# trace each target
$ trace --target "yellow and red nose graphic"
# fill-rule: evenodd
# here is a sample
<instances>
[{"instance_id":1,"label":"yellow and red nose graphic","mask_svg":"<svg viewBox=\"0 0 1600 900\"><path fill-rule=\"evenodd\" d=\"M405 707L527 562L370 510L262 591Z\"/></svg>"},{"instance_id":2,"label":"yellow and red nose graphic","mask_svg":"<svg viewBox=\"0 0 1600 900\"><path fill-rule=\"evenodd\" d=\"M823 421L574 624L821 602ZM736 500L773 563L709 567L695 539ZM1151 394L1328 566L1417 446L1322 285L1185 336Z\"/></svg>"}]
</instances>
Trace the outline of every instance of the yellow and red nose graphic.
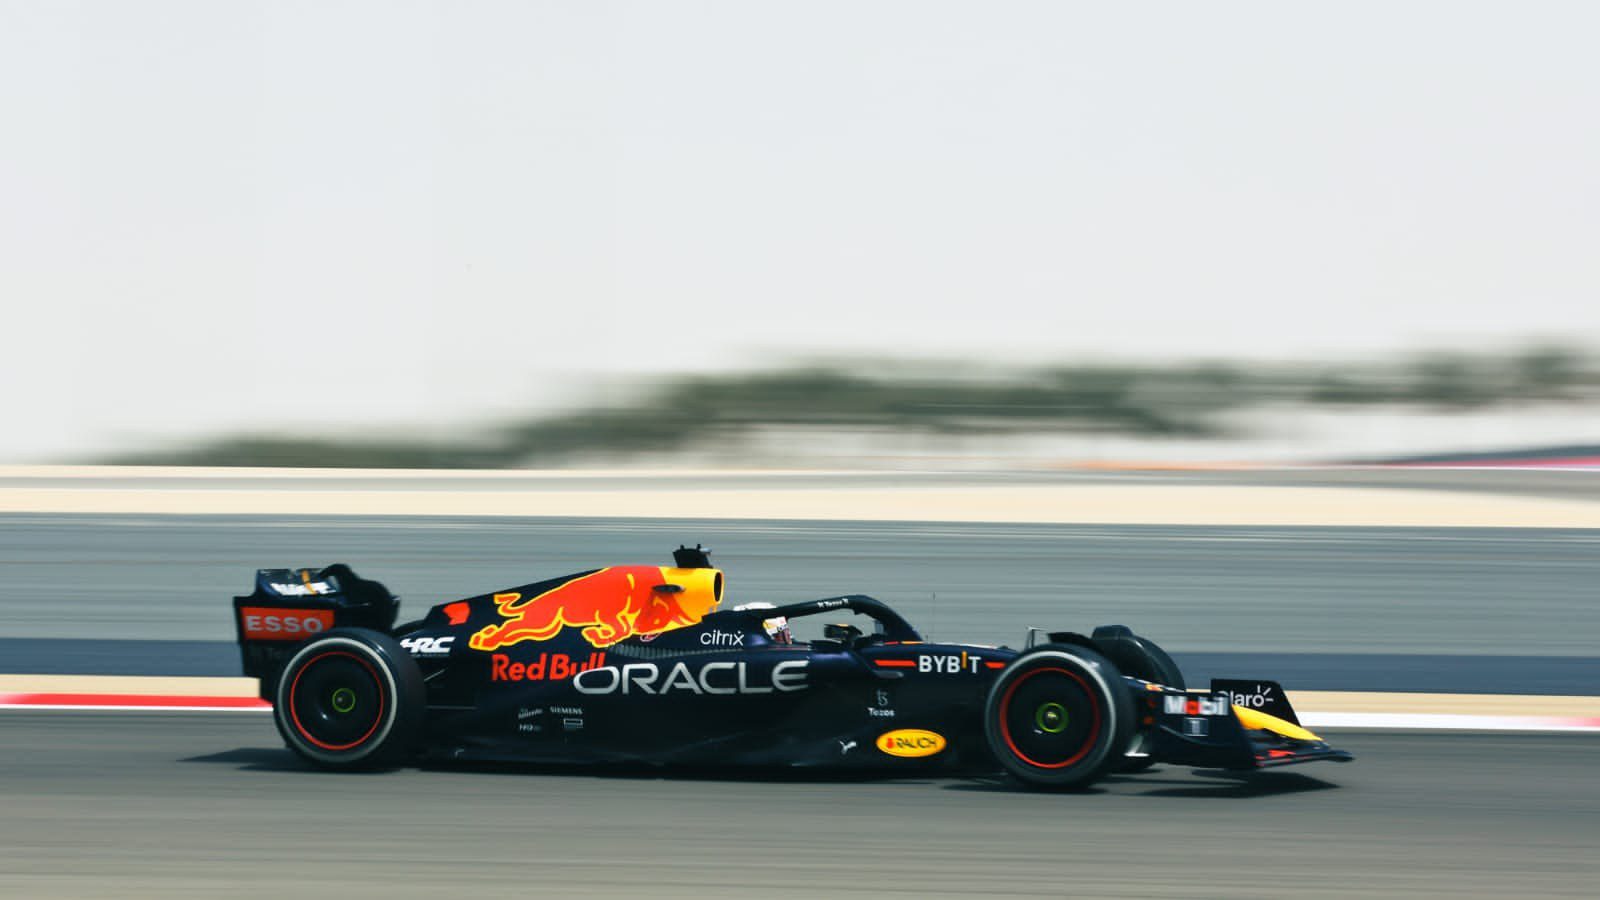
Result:
<instances>
[{"instance_id":1,"label":"yellow and red nose graphic","mask_svg":"<svg viewBox=\"0 0 1600 900\"><path fill-rule=\"evenodd\" d=\"M635 634L652 634L697 623L717 606L722 592L722 573L714 569L683 569L649 566L610 567L565 582L540 594L526 597L519 593L495 594L494 601L505 621L479 630L469 639L469 646L478 650L493 650L526 641L546 641L566 627L581 627L583 637L595 647L607 647Z\"/></svg>"}]
</instances>

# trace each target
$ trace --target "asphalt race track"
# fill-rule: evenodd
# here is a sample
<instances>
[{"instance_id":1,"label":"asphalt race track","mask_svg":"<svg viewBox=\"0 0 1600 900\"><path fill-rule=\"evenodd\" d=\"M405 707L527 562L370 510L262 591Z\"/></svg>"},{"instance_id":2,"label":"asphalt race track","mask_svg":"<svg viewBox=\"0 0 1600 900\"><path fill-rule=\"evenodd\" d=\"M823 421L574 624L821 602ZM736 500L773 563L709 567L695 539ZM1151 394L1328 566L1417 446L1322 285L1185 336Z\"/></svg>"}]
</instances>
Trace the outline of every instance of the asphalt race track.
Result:
<instances>
[{"instance_id":1,"label":"asphalt race track","mask_svg":"<svg viewBox=\"0 0 1600 900\"><path fill-rule=\"evenodd\" d=\"M611 563L665 561L678 542L705 542L729 574L729 600L785 602L851 592L867 592L892 604L932 637L1016 646L1029 625L1082 630L1117 621L1149 635L1174 652L1197 679L1212 674L1276 677L1291 688L1600 695L1600 664L1593 637L1600 632L1600 532L1586 530L1135 526L326 517L4 515L0 525L0 672L77 672L103 674L238 674L228 598L249 588L254 568L348 563L403 596L402 618L447 600Z\"/></svg>"},{"instance_id":2,"label":"asphalt race track","mask_svg":"<svg viewBox=\"0 0 1600 900\"><path fill-rule=\"evenodd\" d=\"M1375 895L1590 896L1600 873L1600 783L1592 771L1600 752L1597 736L1342 733L1336 739L1361 757L1350 765L1321 764L1238 779L1171 769L1113 779L1089 794L1039 795L987 780L848 781L683 774L410 769L369 775L334 775L304 769L282 746L266 714L4 713L0 720L0 893L17 897L548 896L1100 896L1247 897Z\"/></svg>"},{"instance_id":3,"label":"asphalt race track","mask_svg":"<svg viewBox=\"0 0 1600 900\"><path fill-rule=\"evenodd\" d=\"M1410 653L1595 657L1594 635L1600 634L1600 530L1031 525L895 523L316 517L2 515L0 519L0 638L233 640L229 597L249 590L255 569L347 562L403 597L402 618L438 603L554 575L619 563L669 563L673 546L704 541L729 577L729 602L787 602L851 592L866 592L889 602L933 636L993 643L1017 641L1026 626L1079 627L1122 621L1180 651L1291 650L1295 652Z\"/></svg>"},{"instance_id":4,"label":"asphalt race track","mask_svg":"<svg viewBox=\"0 0 1600 900\"><path fill-rule=\"evenodd\" d=\"M991 780L861 781L706 773L411 770L356 776L306 771L282 746L268 715L0 711L0 897L543 896L1316 896L1378 895L1591 896L1600 874L1600 735L1332 732L1329 738L1359 755L1352 765L1317 764L1244 778L1171 769L1112 779L1088 794L1037 796ZM861 590L888 600L934 636L1016 644L1026 625L1081 628L1119 620L1151 635L1190 661L1254 660L1293 688L1599 694L1594 636L1600 633L1600 532L1562 530L1127 526L132 516L0 515L0 671L27 671L59 652L67 671L234 675L228 597L247 588L254 568L348 562L402 594L411 615L436 602L611 562L664 561L679 541L705 541L730 575L730 601L793 600Z\"/></svg>"}]
</instances>

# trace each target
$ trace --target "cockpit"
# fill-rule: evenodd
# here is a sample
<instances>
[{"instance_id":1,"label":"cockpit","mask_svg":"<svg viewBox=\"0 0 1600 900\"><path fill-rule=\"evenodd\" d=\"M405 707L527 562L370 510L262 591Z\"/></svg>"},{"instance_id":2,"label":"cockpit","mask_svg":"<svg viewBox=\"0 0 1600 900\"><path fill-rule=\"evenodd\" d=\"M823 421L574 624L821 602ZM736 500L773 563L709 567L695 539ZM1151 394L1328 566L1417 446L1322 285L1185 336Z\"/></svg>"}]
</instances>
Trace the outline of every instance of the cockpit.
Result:
<instances>
[{"instance_id":1,"label":"cockpit","mask_svg":"<svg viewBox=\"0 0 1600 900\"><path fill-rule=\"evenodd\" d=\"M900 642L921 642L921 636L906 620L880 601L865 595L846 595L780 606L758 603L744 604L731 612L747 617L774 645L796 644L793 620L847 612L867 617L873 624L873 632L867 633L856 625L847 623L828 623L823 626L821 637L812 639L808 642L812 649L825 652L831 649L858 649L881 643Z\"/></svg>"}]
</instances>

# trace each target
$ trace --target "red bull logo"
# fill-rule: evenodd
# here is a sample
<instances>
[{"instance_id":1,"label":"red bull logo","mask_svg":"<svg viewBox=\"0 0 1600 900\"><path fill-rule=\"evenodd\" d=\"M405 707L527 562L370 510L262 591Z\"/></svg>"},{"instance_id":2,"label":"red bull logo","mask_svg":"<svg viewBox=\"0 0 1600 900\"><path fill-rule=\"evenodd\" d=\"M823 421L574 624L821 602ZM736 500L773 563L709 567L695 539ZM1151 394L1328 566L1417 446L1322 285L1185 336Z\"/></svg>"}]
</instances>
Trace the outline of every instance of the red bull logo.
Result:
<instances>
[{"instance_id":1,"label":"red bull logo","mask_svg":"<svg viewBox=\"0 0 1600 900\"><path fill-rule=\"evenodd\" d=\"M584 660L574 659L563 653L540 653L537 658L525 662L512 660L510 656L498 653L491 655L491 681L562 681L574 677L579 673L603 666L606 654L602 652L593 652Z\"/></svg>"},{"instance_id":2,"label":"red bull logo","mask_svg":"<svg viewBox=\"0 0 1600 900\"><path fill-rule=\"evenodd\" d=\"M493 595L496 607L505 621L479 630L469 639L469 646L477 650L493 650L522 642L548 640L567 627L581 628L583 637L594 647L605 648L634 635L650 635L696 623L716 608L722 594L722 573L714 569L684 569L649 566L611 567L571 579L533 597L514 592Z\"/></svg>"}]
</instances>

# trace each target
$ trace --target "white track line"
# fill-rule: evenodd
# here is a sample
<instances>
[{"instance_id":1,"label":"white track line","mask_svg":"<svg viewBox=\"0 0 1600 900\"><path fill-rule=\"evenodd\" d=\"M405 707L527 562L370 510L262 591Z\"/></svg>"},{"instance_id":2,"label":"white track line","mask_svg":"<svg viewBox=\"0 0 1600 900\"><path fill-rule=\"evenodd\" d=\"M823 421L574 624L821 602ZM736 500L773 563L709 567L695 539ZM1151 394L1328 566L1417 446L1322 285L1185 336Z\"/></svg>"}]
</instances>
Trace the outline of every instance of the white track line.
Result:
<instances>
[{"instance_id":1,"label":"white track line","mask_svg":"<svg viewBox=\"0 0 1600 900\"><path fill-rule=\"evenodd\" d=\"M1320 713L1307 711L1299 714L1302 724L1309 728L1342 728L1416 730L1595 732L1600 733L1600 719L1535 716L1503 716L1458 714L1391 712L1342 712Z\"/></svg>"}]
</instances>

